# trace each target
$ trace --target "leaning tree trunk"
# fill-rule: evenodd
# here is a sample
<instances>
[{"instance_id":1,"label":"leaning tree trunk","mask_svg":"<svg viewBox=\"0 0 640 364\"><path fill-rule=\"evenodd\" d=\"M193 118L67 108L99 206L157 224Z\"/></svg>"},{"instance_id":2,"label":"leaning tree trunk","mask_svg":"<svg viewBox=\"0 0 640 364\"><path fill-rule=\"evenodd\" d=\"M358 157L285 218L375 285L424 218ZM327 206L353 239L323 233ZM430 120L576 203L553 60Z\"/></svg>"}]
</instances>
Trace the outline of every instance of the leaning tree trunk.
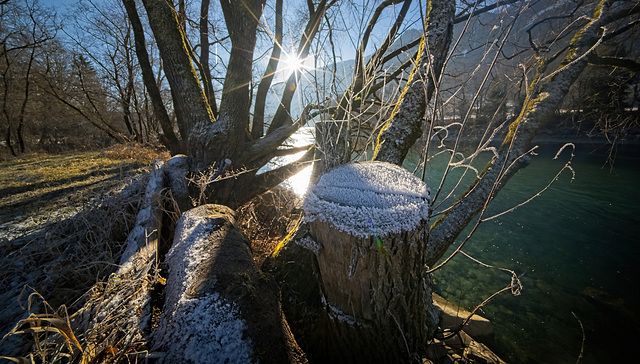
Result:
<instances>
[{"instance_id":1,"label":"leaning tree trunk","mask_svg":"<svg viewBox=\"0 0 640 364\"><path fill-rule=\"evenodd\" d=\"M425 246L428 234L429 191L424 183L405 170L389 163L377 162L364 162L340 166L323 175L307 196L304 207L309 234L300 234L292 241L314 252L317 263L317 273L324 310L316 315L308 340L303 337L305 347L312 360L320 362L406 362L424 355L428 339L432 336L438 322L438 316L431 299L432 280L425 272ZM284 278L285 285L301 278L313 282L308 276L300 275L288 279L282 271L296 272L297 266L283 266L276 263L277 276ZM288 317L290 321L308 320L309 317ZM318 297L313 290L307 290L308 298ZM288 261L287 254L273 260ZM287 251L304 256L294 248ZM311 308L318 303L307 302ZM301 312L288 311L294 315Z\"/></svg>"},{"instance_id":2,"label":"leaning tree trunk","mask_svg":"<svg viewBox=\"0 0 640 364\"><path fill-rule=\"evenodd\" d=\"M379 134L375 150L374 160L390 162L401 165L411 147L422 134L422 121L424 117L426 108L438 86L439 80L450 45L453 32L453 25L455 10L455 1L449 0L428 0L425 33L421 40L415 67L412 71L400 98L395 107L390 118L385 124Z\"/></svg>"}]
</instances>

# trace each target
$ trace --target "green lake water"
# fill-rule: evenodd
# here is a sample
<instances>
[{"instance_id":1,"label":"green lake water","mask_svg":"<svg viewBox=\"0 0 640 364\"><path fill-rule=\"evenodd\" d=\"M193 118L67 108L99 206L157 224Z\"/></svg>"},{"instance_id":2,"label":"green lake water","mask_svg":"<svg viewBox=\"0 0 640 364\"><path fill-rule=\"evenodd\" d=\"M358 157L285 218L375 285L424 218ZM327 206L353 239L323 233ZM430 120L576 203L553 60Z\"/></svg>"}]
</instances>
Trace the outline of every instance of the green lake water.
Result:
<instances>
[{"instance_id":1,"label":"green lake water","mask_svg":"<svg viewBox=\"0 0 640 364\"><path fill-rule=\"evenodd\" d=\"M495 343L490 347L509 363L575 363L580 353L583 339L578 317L584 328L585 337L582 363L603 363L626 362L634 358L636 341L640 336L639 321L640 295L636 291L640 282L640 194L637 187L640 182L640 146L622 145L618 149L613 172L605 165L607 148L577 143L571 164L575 172L575 179L571 180L571 172L565 171L551 187L532 201L512 212L482 223L464 248L465 252L488 264L514 270L521 278L523 289L519 297L504 292L479 312L493 322L496 334ZM458 255L435 274L436 292L469 310L489 296L509 284L510 274L481 266L462 255ZM528 167L516 174L492 203L486 216L508 209L526 200L546 186L567 161L572 151L566 149L557 160L552 159L562 145L542 145ZM436 188L445 164L435 160L426 179L432 189ZM451 182L444 187L451 189Z\"/></svg>"},{"instance_id":2,"label":"green lake water","mask_svg":"<svg viewBox=\"0 0 640 364\"><path fill-rule=\"evenodd\" d=\"M486 217L511 208L528 199L546 186L562 168L574 152L571 164L576 175L572 181L570 170L565 170L549 189L528 203L512 212L482 223L464 248L465 252L488 264L513 270L520 276L523 287L520 297L505 292L481 309L480 314L492 320L496 335L491 348L509 363L576 363L581 350L583 338L580 322L584 328L583 364L637 362L636 339L640 338L640 295L636 292L640 282L640 145L619 145L613 171L606 165L607 147L576 143L575 150L565 149L558 159L552 159L563 144L542 144L528 166L516 174L503 189L489 207ZM480 266L462 255L458 255L434 275L438 294L470 310L495 292L507 286L512 279L508 273ZM444 154L431 160L426 178L434 196L448 158ZM288 185L301 195L306 191L311 167L289 181ZM436 201L441 203L465 170L459 168L452 171ZM456 198L475 176L470 173L442 206ZM294 145L307 143L313 139L309 127L292 140ZM418 153L411 153L405 162L405 167L412 170L418 162ZM487 155L480 157L481 161L489 159Z\"/></svg>"}]
</instances>

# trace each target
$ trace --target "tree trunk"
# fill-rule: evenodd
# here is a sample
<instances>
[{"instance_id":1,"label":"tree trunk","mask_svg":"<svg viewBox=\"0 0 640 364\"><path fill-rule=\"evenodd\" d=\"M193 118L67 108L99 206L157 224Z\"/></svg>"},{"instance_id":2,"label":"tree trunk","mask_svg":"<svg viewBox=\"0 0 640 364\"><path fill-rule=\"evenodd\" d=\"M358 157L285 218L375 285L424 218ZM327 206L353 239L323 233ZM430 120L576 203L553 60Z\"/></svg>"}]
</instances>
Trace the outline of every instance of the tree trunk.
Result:
<instances>
[{"instance_id":1,"label":"tree trunk","mask_svg":"<svg viewBox=\"0 0 640 364\"><path fill-rule=\"evenodd\" d=\"M124 362L132 359L128 355L142 346L150 329L152 318L152 292L157 279L157 265L162 238L159 233L163 229L162 222L163 209L162 202L162 194L166 187L165 167L159 162L155 162L145 190L143 205L136 218L136 222L127 238L126 247L123 253L118 270L111 275L107 283L101 282L93 286L88 300L78 312L73 315L72 328L77 333L84 333L85 346L82 355L82 363L98 362L108 357L113 362ZM113 350L114 347L121 350Z\"/></svg>"},{"instance_id":2,"label":"tree trunk","mask_svg":"<svg viewBox=\"0 0 640 364\"><path fill-rule=\"evenodd\" d=\"M283 10L283 0L276 0L276 13L275 36L272 52L264 74L259 84L256 96L254 111L254 116L251 131L252 139L258 139L264 135L264 116L267 96L279 62L281 51L281 47L283 36L283 18L282 14Z\"/></svg>"},{"instance_id":3,"label":"tree trunk","mask_svg":"<svg viewBox=\"0 0 640 364\"><path fill-rule=\"evenodd\" d=\"M426 244L428 233L428 190L425 184L407 171L389 163L367 162L336 167L324 175L308 194L304 206L310 232L293 240L313 252L317 260L317 273L322 293L324 310L315 309L317 294L305 287L307 297L288 298L308 300L308 309L288 309L294 315L289 322L304 322L301 326L294 327L294 332L300 331L311 359L320 362L405 362L422 357L438 323L438 315L431 298L432 281L429 275L425 274ZM299 273L294 266L279 265L277 257L266 264L275 269L278 277L284 278L284 284L295 287L298 279L313 283L308 273ZM275 255L282 254L280 249Z\"/></svg>"},{"instance_id":4,"label":"tree trunk","mask_svg":"<svg viewBox=\"0 0 640 364\"><path fill-rule=\"evenodd\" d=\"M196 72L191 62L185 34L178 22L178 15L173 7L167 2L163 0L143 0L148 15L150 24L164 62L164 68L171 90L177 120L182 139L186 141L192 136L191 131L196 128L200 129L208 127L215 119L208 104L203 90L200 86ZM192 147L188 142L187 147Z\"/></svg>"},{"instance_id":5,"label":"tree trunk","mask_svg":"<svg viewBox=\"0 0 640 364\"><path fill-rule=\"evenodd\" d=\"M214 115L214 117L218 115L217 105L213 88L212 79L209 62L209 23L209 14L210 0L202 0L201 5L200 28L200 43L201 51L200 56L201 76L205 94Z\"/></svg>"},{"instance_id":6,"label":"tree trunk","mask_svg":"<svg viewBox=\"0 0 640 364\"><path fill-rule=\"evenodd\" d=\"M134 35L136 53L141 69L144 83L149 95L155 115L161 126L163 134L160 139L168 147L172 154L177 154L181 152L182 148L178 139L174 132L172 123L170 120L162 99L158 85L155 81L153 73L145 43L144 32L135 4L135 0L122 0L131 23Z\"/></svg>"},{"instance_id":7,"label":"tree trunk","mask_svg":"<svg viewBox=\"0 0 640 364\"><path fill-rule=\"evenodd\" d=\"M17 153L16 153L12 143L11 128L12 130L11 125L9 121L9 124L7 128L5 142L10 151L13 156L17 156Z\"/></svg>"},{"instance_id":8,"label":"tree trunk","mask_svg":"<svg viewBox=\"0 0 640 364\"><path fill-rule=\"evenodd\" d=\"M24 98L21 106L17 129L17 136L19 149L20 153L25 153L25 145L23 133L24 129L25 116L27 103L29 98L30 84L31 71L35 56L35 52L36 46L34 44L31 50L29 61L27 67L25 78L25 89ZM34 32L35 35L35 29Z\"/></svg>"},{"instance_id":9,"label":"tree trunk","mask_svg":"<svg viewBox=\"0 0 640 364\"><path fill-rule=\"evenodd\" d=\"M374 159L401 165L410 148L422 134L422 120L424 119L426 107L436 89L451 42L455 7L455 1L449 0L429 0L427 7L426 33L421 40L415 67L412 72L405 88L391 115L390 119L380 132L375 152Z\"/></svg>"},{"instance_id":10,"label":"tree trunk","mask_svg":"<svg viewBox=\"0 0 640 364\"><path fill-rule=\"evenodd\" d=\"M252 0L243 2L229 1L222 1L221 5L232 43L226 75L222 93L219 118L228 124L229 138L225 157L233 159L244 151L245 138L249 131L249 126L251 101L250 97L252 81L253 51L256 45L258 20L262 13L266 0Z\"/></svg>"}]
</instances>

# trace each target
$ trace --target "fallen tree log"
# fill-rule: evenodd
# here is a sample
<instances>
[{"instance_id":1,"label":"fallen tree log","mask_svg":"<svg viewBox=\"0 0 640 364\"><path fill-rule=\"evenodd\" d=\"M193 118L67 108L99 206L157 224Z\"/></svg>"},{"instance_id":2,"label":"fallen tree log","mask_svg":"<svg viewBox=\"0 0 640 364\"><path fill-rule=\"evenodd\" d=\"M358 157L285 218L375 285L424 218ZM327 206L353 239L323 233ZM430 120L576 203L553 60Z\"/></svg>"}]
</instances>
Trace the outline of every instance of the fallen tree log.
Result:
<instances>
[{"instance_id":1,"label":"fallen tree log","mask_svg":"<svg viewBox=\"0 0 640 364\"><path fill-rule=\"evenodd\" d=\"M140 356L147 358L154 357L145 352L137 353L146 348L146 337L150 331L152 291L159 277L157 270L159 233L162 228L162 216L163 212L162 195L166 186L165 165L160 161L155 161L146 186L143 204L137 215L136 224L127 237L127 245L121 259L119 269L111 275L108 281L98 283L92 287L90 296L85 304L76 314L72 324L74 331L84 333L84 346L82 356L82 362L110 361L115 363L131 361Z\"/></svg>"},{"instance_id":2,"label":"fallen tree log","mask_svg":"<svg viewBox=\"0 0 640 364\"><path fill-rule=\"evenodd\" d=\"M173 246L167 254L165 262L169 271L165 292L165 303L158 327L152 335L154 350L164 351L164 362L236 362L291 363L306 362L305 356L293 337L280 307L278 288L274 281L259 270L253 260L248 243L234 225L234 211L222 205L204 205L185 212L177 223Z\"/></svg>"},{"instance_id":3,"label":"fallen tree log","mask_svg":"<svg viewBox=\"0 0 640 364\"><path fill-rule=\"evenodd\" d=\"M207 205L190 210L183 214L176 225L173 242L167 255L163 258L158 239L166 219L162 215L168 207L162 195L169 186L180 210L187 207L183 186L176 186L176 180L184 179L183 156L171 158L164 167L158 163L153 170L146 190L144 202L135 226L128 239L128 245L119 269L105 285L96 286L94 296L77 317L79 331L89 334L83 356L88 360L99 358L120 362L132 359L159 359L165 362L225 362L300 363L306 362L305 354L298 346L282 313L278 288L274 281L259 270L253 260L248 243L235 226L234 211L225 206ZM160 295L164 284L165 303L153 302L153 295ZM166 281L158 273L158 264L170 271ZM153 309L162 311L159 322L151 318Z\"/></svg>"}]
</instances>

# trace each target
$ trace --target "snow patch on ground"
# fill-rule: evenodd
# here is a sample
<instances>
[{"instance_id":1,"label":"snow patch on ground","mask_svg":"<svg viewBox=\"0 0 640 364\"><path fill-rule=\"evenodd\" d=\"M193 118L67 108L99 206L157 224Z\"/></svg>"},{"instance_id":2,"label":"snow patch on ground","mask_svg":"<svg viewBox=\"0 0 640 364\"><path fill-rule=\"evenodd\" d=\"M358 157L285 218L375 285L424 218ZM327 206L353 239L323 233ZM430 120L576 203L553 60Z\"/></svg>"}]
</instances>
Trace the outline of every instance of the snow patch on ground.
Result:
<instances>
[{"instance_id":1,"label":"snow patch on ground","mask_svg":"<svg viewBox=\"0 0 640 364\"><path fill-rule=\"evenodd\" d=\"M384 162L360 162L337 167L324 174L317 183L307 194L303 207L308 222L318 220L329 222L340 230L359 237L380 236L412 230L428 217L429 207L430 191L424 182L406 170L393 164Z\"/></svg>"}]
</instances>

